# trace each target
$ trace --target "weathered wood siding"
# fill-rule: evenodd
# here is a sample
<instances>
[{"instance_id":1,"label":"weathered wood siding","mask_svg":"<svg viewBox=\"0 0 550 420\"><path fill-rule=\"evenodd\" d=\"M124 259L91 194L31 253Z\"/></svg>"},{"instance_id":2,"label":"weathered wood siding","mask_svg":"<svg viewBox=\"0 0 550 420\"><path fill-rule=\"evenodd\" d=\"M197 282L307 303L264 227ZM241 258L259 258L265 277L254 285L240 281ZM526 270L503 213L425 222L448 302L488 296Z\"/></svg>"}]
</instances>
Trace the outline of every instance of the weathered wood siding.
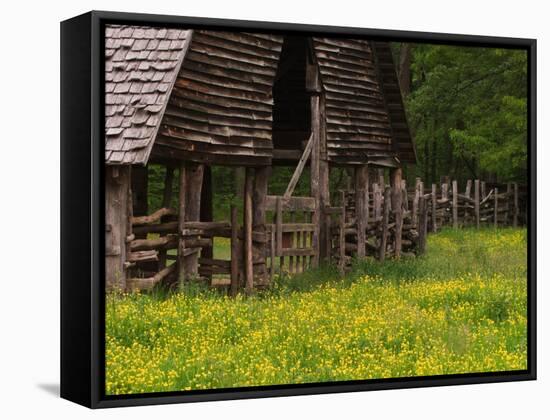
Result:
<instances>
[{"instance_id":1,"label":"weathered wood siding","mask_svg":"<svg viewBox=\"0 0 550 420\"><path fill-rule=\"evenodd\" d=\"M371 42L376 55L377 65L379 73L379 77L390 120L392 131L392 138L393 144L402 163L416 163L416 155L414 143L410 132L406 117L405 110L392 54L390 44L386 42Z\"/></svg>"},{"instance_id":2,"label":"weathered wood siding","mask_svg":"<svg viewBox=\"0 0 550 420\"><path fill-rule=\"evenodd\" d=\"M327 160L340 164L363 164L377 161L391 164L393 155L391 126L378 78L373 52L369 41L337 38L313 38L313 45L321 76L322 83L326 97L325 103L326 115L326 140Z\"/></svg>"},{"instance_id":3,"label":"weathered wood siding","mask_svg":"<svg viewBox=\"0 0 550 420\"><path fill-rule=\"evenodd\" d=\"M212 31L194 31L191 43L174 86L153 150L153 156L217 164L254 165L270 165L272 156L272 89L282 44L282 36Z\"/></svg>"}]
</instances>

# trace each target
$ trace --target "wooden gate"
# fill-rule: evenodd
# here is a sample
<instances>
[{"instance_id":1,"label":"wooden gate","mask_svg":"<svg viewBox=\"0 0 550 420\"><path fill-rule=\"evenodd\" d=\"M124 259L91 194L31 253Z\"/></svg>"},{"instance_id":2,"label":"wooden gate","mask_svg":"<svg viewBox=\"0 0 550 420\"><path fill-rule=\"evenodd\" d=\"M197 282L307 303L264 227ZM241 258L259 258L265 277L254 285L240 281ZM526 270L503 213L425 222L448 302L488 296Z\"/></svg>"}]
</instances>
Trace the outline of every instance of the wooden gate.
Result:
<instances>
[{"instance_id":1,"label":"wooden gate","mask_svg":"<svg viewBox=\"0 0 550 420\"><path fill-rule=\"evenodd\" d=\"M272 223L267 225L268 238L267 255L269 262L269 271L271 280L276 272L299 273L317 265L317 259L319 254L318 225L312 222L315 220L316 204L315 199L311 197L286 197L269 195L266 200L266 209L271 215Z\"/></svg>"}]
</instances>

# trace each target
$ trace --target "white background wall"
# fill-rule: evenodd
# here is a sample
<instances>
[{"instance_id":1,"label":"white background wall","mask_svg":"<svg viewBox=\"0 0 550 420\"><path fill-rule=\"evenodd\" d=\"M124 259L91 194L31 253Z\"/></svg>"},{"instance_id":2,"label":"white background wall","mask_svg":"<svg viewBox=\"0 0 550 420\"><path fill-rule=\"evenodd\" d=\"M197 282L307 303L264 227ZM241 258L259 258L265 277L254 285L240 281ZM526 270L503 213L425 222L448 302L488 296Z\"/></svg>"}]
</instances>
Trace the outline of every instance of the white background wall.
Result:
<instances>
[{"instance_id":1,"label":"white background wall","mask_svg":"<svg viewBox=\"0 0 550 420\"><path fill-rule=\"evenodd\" d=\"M93 9L333 25L538 38L538 82L539 238L550 236L548 213L550 180L545 163L550 159L549 137L550 27L544 1L423 1L419 0L363 1L339 0L330 2L289 0L263 1L230 0L170 1L137 0L123 1L87 0L56 4L52 1L28 2L15 0L3 3L0 43L0 104L2 109L0 129L0 216L2 236L0 242L0 319L1 325L0 364L0 416L7 419L40 417L62 419L112 418L123 419L182 418L193 419L224 418L254 419L327 418L349 417L426 419L437 418L456 419L479 418L517 419L530 414L534 418L548 418L550 388L549 345L549 268L544 241L539 244L538 259L539 381L531 382L299 397L91 411L57 398L59 375L59 21Z\"/></svg>"}]
</instances>

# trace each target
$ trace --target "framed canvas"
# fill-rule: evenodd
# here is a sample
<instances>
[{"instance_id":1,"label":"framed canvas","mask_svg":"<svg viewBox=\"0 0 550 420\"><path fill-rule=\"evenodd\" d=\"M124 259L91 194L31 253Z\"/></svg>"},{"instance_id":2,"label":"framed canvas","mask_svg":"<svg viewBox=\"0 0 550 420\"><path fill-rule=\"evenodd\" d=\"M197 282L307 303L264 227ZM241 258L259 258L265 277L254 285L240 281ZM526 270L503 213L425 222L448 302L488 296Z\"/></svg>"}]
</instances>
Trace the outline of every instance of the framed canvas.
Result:
<instances>
[{"instance_id":1,"label":"framed canvas","mask_svg":"<svg viewBox=\"0 0 550 420\"><path fill-rule=\"evenodd\" d=\"M528 380L536 379L535 238L536 40L106 12L93 11L61 23L61 268L61 397L92 408Z\"/></svg>"}]
</instances>

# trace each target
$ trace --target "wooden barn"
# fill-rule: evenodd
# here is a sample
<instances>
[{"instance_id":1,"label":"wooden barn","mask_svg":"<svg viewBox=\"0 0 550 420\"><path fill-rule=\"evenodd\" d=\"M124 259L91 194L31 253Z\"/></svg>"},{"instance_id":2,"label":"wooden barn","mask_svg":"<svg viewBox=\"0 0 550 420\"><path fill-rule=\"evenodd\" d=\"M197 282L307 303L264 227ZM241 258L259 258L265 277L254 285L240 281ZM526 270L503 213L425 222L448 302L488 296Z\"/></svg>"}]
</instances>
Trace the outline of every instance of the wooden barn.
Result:
<instances>
[{"instance_id":1,"label":"wooden barn","mask_svg":"<svg viewBox=\"0 0 550 420\"><path fill-rule=\"evenodd\" d=\"M232 293L269 285L278 263L284 259L292 272L317 266L321 261L334 258L342 265L350 255L365 256L372 246L369 227L386 216L375 200L391 199L397 234L393 251L398 256L401 249L402 165L415 163L416 157L407 122L389 43L361 39L321 38L304 36L109 25L106 29L105 61L106 271L108 288L149 289L161 281L211 280L226 274ZM212 222L212 190L210 170L215 164L246 168L242 221L234 208L224 222ZM163 208L147 215L147 164L161 164L167 166ZM270 169L277 164L296 168L284 195L268 195ZM335 167L347 167L355 179L348 192L329 191L329 172ZM231 260L224 261L212 258L214 237L231 237ZM310 170L310 195L304 198L292 195L303 170ZM373 178L378 167L388 172L391 189L381 185L373 191ZM170 208L173 176L179 179L178 208ZM386 253L386 239L383 234L377 245ZM340 207L331 205L331 200L340 202Z\"/></svg>"}]
</instances>

